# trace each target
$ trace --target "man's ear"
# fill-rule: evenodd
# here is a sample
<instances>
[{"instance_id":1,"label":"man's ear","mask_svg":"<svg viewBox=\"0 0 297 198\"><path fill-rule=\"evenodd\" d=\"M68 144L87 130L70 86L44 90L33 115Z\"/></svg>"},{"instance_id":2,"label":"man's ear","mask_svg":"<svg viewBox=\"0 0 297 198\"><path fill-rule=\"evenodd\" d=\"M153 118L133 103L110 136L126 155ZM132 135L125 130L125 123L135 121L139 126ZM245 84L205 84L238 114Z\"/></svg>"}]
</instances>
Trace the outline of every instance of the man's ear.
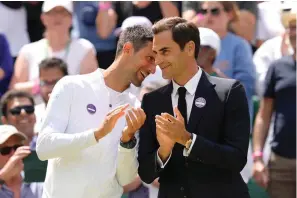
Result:
<instances>
[{"instance_id":1,"label":"man's ear","mask_svg":"<svg viewBox=\"0 0 297 198\"><path fill-rule=\"evenodd\" d=\"M134 52L133 44L130 42L126 42L123 46L122 53L128 55L132 55Z\"/></svg>"},{"instance_id":2,"label":"man's ear","mask_svg":"<svg viewBox=\"0 0 297 198\"><path fill-rule=\"evenodd\" d=\"M185 52L189 55L187 56L191 56L195 57L195 43L192 41L188 41L190 42L186 43L185 48Z\"/></svg>"}]
</instances>

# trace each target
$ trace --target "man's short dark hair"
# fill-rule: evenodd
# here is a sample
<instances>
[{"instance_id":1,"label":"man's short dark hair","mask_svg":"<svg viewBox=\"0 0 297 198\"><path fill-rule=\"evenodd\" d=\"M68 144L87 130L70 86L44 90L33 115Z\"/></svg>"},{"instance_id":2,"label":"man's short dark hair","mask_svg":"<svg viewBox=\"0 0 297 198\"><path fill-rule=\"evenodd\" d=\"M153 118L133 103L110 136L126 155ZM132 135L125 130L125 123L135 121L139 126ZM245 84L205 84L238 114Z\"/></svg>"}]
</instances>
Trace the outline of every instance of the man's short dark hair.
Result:
<instances>
[{"instance_id":1,"label":"man's short dark hair","mask_svg":"<svg viewBox=\"0 0 297 198\"><path fill-rule=\"evenodd\" d=\"M116 57L121 54L124 44L128 42L132 43L135 52L137 52L141 49L147 46L148 42L152 42L153 40L153 33L151 29L151 28L139 25L135 25L135 26L128 27L122 32L121 33L117 44Z\"/></svg>"},{"instance_id":2,"label":"man's short dark hair","mask_svg":"<svg viewBox=\"0 0 297 198\"><path fill-rule=\"evenodd\" d=\"M62 59L58 58L54 58L56 57L52 58L47 58L41 61L39 65L39 71L41 71L43 69L57 68L61 70L60 71L64 74L64 76L68 75L68 72L67 65Z\"/></svg>"},{"instance_id":3,"label":"man's short dark hair","mask_svg":"<svg viewBox=\"0 0 297 198\"><path fill-rule=\"evenodd\" d=\"M32 105L35 106L35 103L33 97L30 93L24 91L16 90L11 90L7 92L2 96L0 103L1 109L1 111L3 116L7 117L8 105L8 103L12 100L16 98L25 98L29 99Z\"/></svg>"},{"instance_id":4,"label":"man's short dark hair","mask_svg":"<svg viewBox=\"0 0 297 198\"><path fill-rule=\"evenodd\" d=\"M179 17L170 17L168 18L161 19L161 20L154 24L152 30L154 34L158 34L165 31L169 31L168 30L172 32L172 37L174 42L176 42L179 46L181 50L184 50L185 44L192 40L195 44L195 59L197 59L200 47L200 36L199 31L195 24L184 19Z\"/></svg>"}]
</instances>

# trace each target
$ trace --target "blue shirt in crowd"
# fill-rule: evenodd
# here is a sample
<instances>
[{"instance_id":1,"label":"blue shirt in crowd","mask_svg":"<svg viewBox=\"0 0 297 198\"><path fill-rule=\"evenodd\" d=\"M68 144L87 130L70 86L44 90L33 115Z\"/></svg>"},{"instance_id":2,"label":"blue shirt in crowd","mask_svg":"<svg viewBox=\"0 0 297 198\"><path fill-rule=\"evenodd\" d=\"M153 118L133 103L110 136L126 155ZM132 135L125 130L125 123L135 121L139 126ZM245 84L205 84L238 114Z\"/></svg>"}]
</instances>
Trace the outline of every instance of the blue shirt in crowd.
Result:
<instances>
[{"instance_id":1,"label":"blue shirt in crowd","mask_svg":"<svg viewBox=\"0 0 297 198\"><path fill-rule=\"evenodd\" d=\"M106 39L101 39L97 33L96 26L96 18L98 11L98 1L78 1L74 2L74 24L73 24L75 31L79 31L79 37L82 38L89 40L95 47L97 52L111 51L116 49L116 37L113 33Z\"/></svg>"},{"instance_id":2,"label":"blue shirt in crowd","mask_svg":"<svg viewBox=\"0 0 297 198\"><path fill-rule=\"evenodd\" d=\"M4 72L4 78L1 80L0 78L0 98L8 89L9 85L14 69L13 64L13 60L10 52L8 43L4 35L2 34L0 34L0 67Z\"/></svg>"},{"instance_id":3,"label":"blue shirt in crowd","mask_svg":"<svg viewBox=\"0 0 297 198\"><path fill-rule=\"evenodd\" d=\"M252 57L253 56L251 46L245 40L238 36L234 34L229 32L225 37L221 39L221 50L219 55L218 55L214 64L214 67L219 68L227 77L239 80L245 88L248 101L249 104L250 116L252 119L253 111L253 103L252 98L254 94L255 88L255 68Z\"/></svg>"},{"instance_id":4,"label":"blue shirt in crowd","mask_svg":"<svg viewBox=\"0 0 297 198\"><path fill-rule=\"evenodd\" d=\"M280 156L287 158L296 159L296 62L292 56L286 56L272 63L272 65L270 66L266 75L264 97L274 99L274 106L273 106L275 114L274 127L274 133L272 142L271 146L273 152Z\"/></svg>"}]
</instances>

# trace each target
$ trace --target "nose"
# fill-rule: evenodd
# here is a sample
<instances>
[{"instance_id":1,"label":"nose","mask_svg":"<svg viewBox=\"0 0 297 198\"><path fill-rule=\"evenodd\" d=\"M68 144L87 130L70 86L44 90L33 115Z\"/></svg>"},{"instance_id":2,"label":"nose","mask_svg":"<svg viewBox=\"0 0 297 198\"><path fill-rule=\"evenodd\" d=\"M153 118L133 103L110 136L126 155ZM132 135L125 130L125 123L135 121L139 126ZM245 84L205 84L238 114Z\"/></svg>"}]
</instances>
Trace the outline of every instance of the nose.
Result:
<instances>
[{"instance_id":1,"label":"nose","mask_svg":"<svg viewBox=\"0 0 297 198\"><path fill-rule=\"evenodd\" d=\"M161 56L156 56L155 59L155 65L159 65L164 61L159 57Z\"/></svg>"},{"instance_id":2,"label":"nose","mask_svg":"<svg viewBox=\"0 0 297 198\"><path fill-rule=\"evenodd\" d=\"M21 109L21 111L20 115L26 115L27 114L25 110L23 109Z\"/></svg>"},{"instance_id":3,"label":"nose","mask_svg":"<svg viewBox=\"0 0 297 198\"><path fill-rule=\"evenodd\" d=\"M150 68L150 70L149 70L151 74L154 74L156 71L156 65L153 63Z\"/></svg>"}]
</instances>

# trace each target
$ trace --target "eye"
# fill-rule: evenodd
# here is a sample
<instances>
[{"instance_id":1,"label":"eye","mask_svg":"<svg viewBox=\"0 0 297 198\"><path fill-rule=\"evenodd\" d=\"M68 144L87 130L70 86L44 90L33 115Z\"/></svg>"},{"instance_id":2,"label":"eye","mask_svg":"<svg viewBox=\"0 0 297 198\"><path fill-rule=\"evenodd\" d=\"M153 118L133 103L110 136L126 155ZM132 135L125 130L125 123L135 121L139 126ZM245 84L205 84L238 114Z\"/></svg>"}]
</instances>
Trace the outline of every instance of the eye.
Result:
<instances>
[{"instance_id":1,"label":"eye","mask_svg":"<svg viewBox=\"0 0 297 198\"><path fill-rule=\"evenodd\" d=\"M147 58L148 62L154 62L155 60L155 58L151 56L148 56Z\"/></svg>"},{"instance_id":2,"label":"eye","mask_svg":"<svg viewBox=\"0 0 297 198\"><path fill-rule=\"evenodd\" d=\"M160 53L164 56L165 56L169 54L169 50L164 50Z\"/></svg>"}]
</instances>

